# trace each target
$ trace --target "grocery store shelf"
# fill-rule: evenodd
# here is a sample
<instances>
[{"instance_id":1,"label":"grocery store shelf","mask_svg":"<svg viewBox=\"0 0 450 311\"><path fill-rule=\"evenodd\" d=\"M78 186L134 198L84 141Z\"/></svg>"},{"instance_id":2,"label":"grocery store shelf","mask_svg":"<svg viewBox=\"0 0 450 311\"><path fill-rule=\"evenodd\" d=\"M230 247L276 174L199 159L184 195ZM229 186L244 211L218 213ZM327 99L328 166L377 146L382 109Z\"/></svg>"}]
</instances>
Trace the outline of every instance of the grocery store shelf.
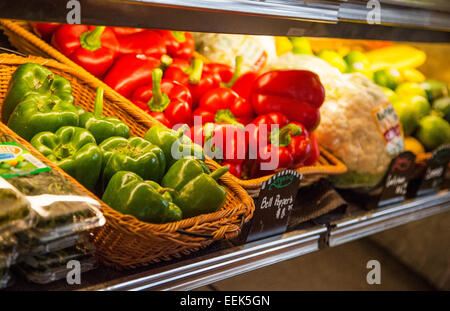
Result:
<instances>
[{"instance_id":1,"label":"grocery store shelf","mask_svg":"<svg viewBox=\"0 0 450 311\"><path fill-rule=\"evenodd\" d=\"M385 230L446 211L450 211L450 191L444 191L437 194L427 196L398 204L395 204L368 212L364 212L333 222L329 224L329 231L327 239L329 246L335 246L361 238Z\"/></svg>"},{"instance_id":2,"label":"grocery store shelf","mask_svg":"<svg viewBox=\"0 0 450 311\"><path fill-rule=\"evenodd\" d=\"M450 211L450 192L443 191L437 194L430 195L405 202L370 211L358 209L347 216L337 214L332 216L339 219L326 223L309 224L309 228L293 231L273 237L238 246L234 246L207 253L197 257L193 257L160 267L129 274L120 278L82 288L82 290L190 290L282 261L301 256L328 247L332 247L410 222L443 212Z\"/></svg>"},{"instance_id":3,"label":"grocery store shelf","mask_svg":"<svg viewBox=\"0 0 450 311\"><path fill-rule=\"evenodd\" d=\"M153 28L207 32L258 34L262 35L315 36L406 41L448 42L450 38L450 9L444 0L428 0L425 5L419 5L414 1L399 0L395 1L381 1L380 14L380 24L368 24L367 17L374 8L365 1L325 1L265 0L171 0L162 1L148 0L79 0L81 23L86 24ZM17 0L0 2L0 17L4 18L67 23L67 15L71 8L68 3L74 1L33 0Z\"/></svg>"},{"instance_id":4,"label":"grocery store shelf","mask_svg":"<svg viewBox=\"0 0 450 311\"><path fill-rule=\"evenodd\" d=\"M84 290L190 290L222 280L243 273L319 250L319 241L322 235L326 233L326 226L320 226L306 230L297 230L283 235L261 240L240 246L237 246L200 257L155 269L95 286L82 289Z\"/></svg>"}]
</instances>

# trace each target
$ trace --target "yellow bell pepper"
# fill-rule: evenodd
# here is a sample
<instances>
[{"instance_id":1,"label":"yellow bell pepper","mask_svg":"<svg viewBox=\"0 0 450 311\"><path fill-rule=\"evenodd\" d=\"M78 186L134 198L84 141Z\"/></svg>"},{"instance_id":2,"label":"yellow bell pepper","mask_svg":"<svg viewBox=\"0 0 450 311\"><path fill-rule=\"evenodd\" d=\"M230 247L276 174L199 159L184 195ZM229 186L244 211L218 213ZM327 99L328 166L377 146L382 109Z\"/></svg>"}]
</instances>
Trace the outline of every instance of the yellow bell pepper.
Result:
<instances>
[{"instance_id":1,"label":"yellow bell pepper","mask_svg":"<svg viewBox=\"0 0 450 311\"><path fill-rule=\"evenodd\" d=\"M400 44L396 45L373 50L366 53L366 55L369 60L371 64L371 70L376 71L376 70L391 67L398 69L412 68L416 68L423 64L426 60L426 54L422 51L411 46L407 45Z\"/></svg>"},{"instance_id":2,"label":"yellow bell pepper","mask_svg":"<svg viewBox=\"0 0 450 311\"><path fill-rule=\"evenodd\" d=\"M282 37L279 36L275 37L276 52L278 56L279 56L285 53L292 51L293 47L292 43L291 42L287 37Z\"/></svg>"}]
</instances>

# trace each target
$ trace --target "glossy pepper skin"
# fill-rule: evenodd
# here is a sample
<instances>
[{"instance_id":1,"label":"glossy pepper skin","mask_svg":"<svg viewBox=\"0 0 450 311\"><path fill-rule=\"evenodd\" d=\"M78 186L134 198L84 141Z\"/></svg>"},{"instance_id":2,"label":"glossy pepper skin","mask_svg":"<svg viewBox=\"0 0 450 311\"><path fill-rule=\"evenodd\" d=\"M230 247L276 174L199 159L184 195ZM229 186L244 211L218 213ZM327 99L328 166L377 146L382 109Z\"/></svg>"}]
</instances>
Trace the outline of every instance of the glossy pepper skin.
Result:
<instances>
[{"instance_id":1,"label":"glossy pepper skin","mask_svg":"<svg viewBox=\"0 0 450 311\"><path fill-rule=\"evenodd\" d=\"M70 126L66 126L59 129L54 133L50 132L42 132L36 135L32 138L31 143L36 149L66 172L77 180L89 190L93 191L99 178L102 166L102 152L95 142L95 138L86 130L82 128Z\"/></svg>"},{"instance_id":2,"label":"glossy pepper skin","mask_svg":"<svg viewBox=\"0 0 450 311\"><path fill-rule=\"evenodd\" d=\"M177 221L182 219L182 212L180 208L173 203L172 195L170 193L170 189L164 189L154 181L144 180L135 173L127 171L118 171L111 179L108 184L102 197L103 201L114 209L124 214L134 215L139 220L151 223L156 223L158 224Z\"/></svg>"},{"instance_id":3,"label":"glossy pepper skin","mask_svg":"<svg viewBox=\"0 0 450 311\"><path fill-rule=\"evenodd\" d=\"M186 68L182 68L179 66L170 66L164 73L164 78L174 80L188 87L190 91L192 96L193 108L195 108L203 95L203 94L212 89L219 87L221 82L220 76L203 70L203 61L199 59L193 59L191 66Z\"/></svg>"},{"instance_id":4,"label":"glossy pepper skin","mask_svg":"<svg viewBox=\"0 0 450 311\"><path fill-rule=\"evenodd\" d=\"M87 129L95 138L98 145L106 139L114 136L118 136L126 138L129 138L130 132L128 125L127 125L118 119L113 117L103 117L103 88L99 87L97 91L96 99L94 107L94 113L86 112L82 113L79 117L79 126Z\"/></svg>"},{"instance_id":5,"label":"glossy pepper skin","mask_svg":"<svg viewBox=\"0 0 450 311\"><path fill-rule=\"evenodd\" d=\"M320 150L319 145L314 133L310 133L311 149L311 153L309 157L304 161L303 165L306 166L311 166L313 165L319 160L320 156Z\"/></svg>"},{"instance_id":6,"label":"glossy pepper skin","mask_svg":"<svg viewBox=\"0 0 450 311\"><path fill-rule=\"evenodd\" d=\"M114 64L105 76L103 80L104 82L126 98L130 98L131 94L139 87L152 83L152 71L161 65L160 60L155 58L139 54L132 53L118 57Z\"/></svg>"},{"instance_id":7,"label":"glossy pepper skin","mask_svg":"<svg viewBox=\"0 0 450 311\"><path fill-rule=\"evenodd\" d=\"M137 106L147 112L167 127L171 128L178 124L191 124L192 108L192 98L189 89L185 86L175 81L167 79L162 79L163 73L161 69L157 68L152 71L152 85L143 86L136 89L131 96L131 101Z\"/></svg>"},{"instance_id":8,"label":"glossy pepper skin","mask_svg":"<svg viewBox=\"0 0 450 311\"><path fill-rule=\"evenodd\" d=\"M252 105L232 90L225 87L218 87L220 88L211 89L202 96L198 108L193 113L193 117L198 116L202 117L202 124L211 123L211 122L220 123L240 124L245 125L251 122L254 116Z\"/></svg>"},{"instance_id":9,"label":"glossy pepper skin","mask_svg":"<svg viewBox=\"0 0 450 311\"><path fill-rule=\"evenodd\" d=\"M223 162L239 165L243 163L247 155L248 135L242 127L237 125L224 123L216 124L212 123L208 123L203 126L192 126L190 132L190 137L194 143L200 144L201 143L204 149L206 155L220 163Z\"/></svg>"},{"instance_id":10,"label":"glossy pepper skin","mask_svg":"<svg viewBox=\"0 0 450 311\"><path fill-rule=\"evenodd\" d=\"M125 36L141 32L145 31L145 29L144 28L140 28L122 27L110 27L111 30L115 33L116 37Z\"/></svg>"},{"instance_id":11,"label":"glossy pepper skin","mask_svg":"<svg viewBox=\"0 0 450 311\"><path fill-rule=\"evenodd\" d=\"M204 65L204 71L217 76L221 81L221 86L231 88L236 81L241 75L242 68L243 62L243 57L240 55L238 55L235 60L235 67L230 66L225 64L217 63L209 63Z\"/></svg>"},{"instance_id":12,"label":"glossy pepper skin","mask_svg":"<svg viewBox=\"0 0 450 311\"><path fill-rule=\"evenodd\" d=\"M102 142L99 146L103 153L103 172L102 181L106 184L116 172L123 170L134 172L146 180L151 180L159 182L163 176L166 168L166 161L164 153L159 147L140 137L132 137L128 139L121 137L111 137Z\"/></svg>"},{"instance_id":13,"label":"glossy pepper skin","mask_svg":"<svg viewBox=\"0 0 450 311\"><path fill-rule=\"evenodd\" d=\"M253 84L251 94L251 103L255 112L259 115L265 114L271 112L280 112L286 115L289 120L298 122L302 124L310 131L314 129L318 124L320 119L319 109L324 100L325 92L323 87L317 74L304 70L273 70L259 76Z\"/></svg>"},{"instance_id":14,"label":"glossy pepper skin","mask_svg":"<svg viewBox=\"0 0 450 311\"><path fill-rule=\"evenodd\" d=\"M48 23L30 22L30 25L35 33L45 41L50 42L52 35L61 24L57 23Z\"/></svg>"},{"instance_id":15,"label":"glossy pepper skin","mask_svg":"<svg viewBox=\"0 0 450 311\"><path fill-rule=\"evenodd\" d=\"M224 166L209 174L204 172L199 165L195 165L192 161L200 161L195 159L180 159L170 168L164 177L161 186L171 188L177 191L174 197L174 203L178 205L182 211L184 219L202 214L211 213L220 209L226 201L226 190L216 182L216 181L228 171L228 167Z\"/></svg>"},{"instance_id":16,"label":"glossy pepper skin","mask_svg":"<svg viewBox=\"0 0 450 311\"><path fill-rule=\"evenodd\" d=\"M259 77L259 73L251 71L249 71L238 77L236 81L234 82L232 86L232 90L236 92L237 94L245 99L249 102L251 102L251 100L250 96L253 85L253 84L257 79Z\"/></svg>"},{"instance_id":17,"label":"glossy pepper skin","mask_svg":"<svg viewBox=\"0 0 450 311\"><path fill-rule=\"evenodd\" d=\"M144 138L153 144L159 147L163 150L166 160L166 167L168 168L172 166L180 157L191 156L204 160L205 156L201 146L193 143L190 138L183 134L187 127L182 127L177 130L170 129L159 125L157 125L150 128L145 135ZM173 154L172 150L178 150L179 154Z\"/></svg>"},{"instance_id":18,"label":"glossy pepper skin","mask_svg":"<svg viewBox=\"0 0 450 311\"><path fill-rule=\"evenodd\" d=\"M160 30L156 30L164 39L168 55L174 58L179 58L189 60L192 56L195 49L195 44L194 39L191 33L187 32L178 31Z\"/></svg>"},{"instance_id":19,"label":"glossy pepper skin","mask_svg":"<svg viewBox=\"0 0 450 311\"><path fill-rule=\"evenodd\" d=\"M299 123L291 122L286 124L279 124L279 127L273 129L269 128L270 133L267 137L266 141L260 143L258 151L256 165L253 166L251 175L254 177L258 177L273 173L278 169L282 168L286 169L295 167L296 164L300 164L308 158L311 152L311 144L309 140L309 135L304 126ZM272 162L271 168L264 168L260 165L265 162L267 163ZM256 136L252 132L250 140L252 141ZM277 163L273 163L274 157L277 161ZM261 136L264 140L264 135Z\"/></svg>"},{"instance_id":20,"label":"glossy pepper skin","mask_svg":"<svg viewBox=\"0 0 450 311\"><path fill-rule=\"evenodd\" d=\"M54 74L48 69L42 65L31 63L27 63L17 68L10 80L6 97L2 105L2 122L6 124L15 108L24 98L31 94L46 95L53 95L68 103L73 104L74 100L72 94L72 90L70 82L61 76Z\"/></svg>"},{"instance_id":21,"label":"glossy pepper skin","mask_svg":"<svg viewBox=\"0 0 450 311\"><path fill-rule=\"evenodd\" d=\"M69 58L92 74L97 77L102 78L104 75L113 64L118 50L118 41L113 31L103 26L68 25L66 24L60 26L54 33L52 39L52 45Z\"/></svg>"},{"instance_id":22,"label":"glossy pepper skin","mask_svg":"<svg viewBox=\"0 0 450 311\"><path fill-rule=\"evenodd\" d=\"M164 187L170 188L179 191L192 179L197 176L204 173L209 174L211 173L203 161L190 156L177 160L173 169L169 169L163 178L161 184Z\"/></svg>"},{"instance_id":23,"label":"glossy pepper skin","mask_svg":"<svg viewBox=\"0 0 450 311\"><path fill-rule=\"evenodd\" d=\"M167 53L166 49L166 45L164 39L156 31L150 30L145 30L126 35L122 35L117 38L118 42L118 52L120 55L134 53L138 54L142 54L153 57L159 59L163 55Z\"/></svg>"},{"instance_id":24,"label":"glossy pepper skin","mask_svg":"<svg viewBox=\"0 0 450 311\"><path fill-rule=\"evenodd\" d=\"M30 95L17 105L11 116L7 124L15 132L28 141L36 134L40 132L47 131L54 132L64 126L77 126L79 121L78 112L77 108L70 103L62 100L56 96L40 95Z\"/></svg>"}]
</instances>

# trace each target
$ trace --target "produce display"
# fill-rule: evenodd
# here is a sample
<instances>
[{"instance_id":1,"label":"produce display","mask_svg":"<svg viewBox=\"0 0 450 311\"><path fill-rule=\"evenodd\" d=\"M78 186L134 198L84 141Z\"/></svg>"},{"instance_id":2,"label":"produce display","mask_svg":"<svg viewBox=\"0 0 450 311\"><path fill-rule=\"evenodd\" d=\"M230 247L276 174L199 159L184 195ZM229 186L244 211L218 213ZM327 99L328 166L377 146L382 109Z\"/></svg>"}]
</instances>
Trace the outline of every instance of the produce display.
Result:
<instances>
[{"instance_id":1,"label":"produce display","mask_svg":"<svg viewBox=\"0 0 450 311\"><path fill-rule=\"evenodd\" d=\"M308 131L313 131L320 119L319 110L324 98L324 90L319 78L313 72L294 70L290 72L275 70L264 73L265 68L276 60L276 45L273 37L201 34L171 31L138 29L134 31L117 27L64 26L56 29L49 42L57 49L90 72L100 78L111 87L167 127L176 128L185 124L192 128L186 133L194 142L203 146L210 139L219 141L221 134L248 134L245 127L253 122L258 116L273 112L281 112L292 122L297 122ZM229 167L231 173L239 178L250 179L260 175L252 169L258 161L258 156L248 154L250 140L246 139L233 146L223 147L213 144L216 154L213 159ZM269 175L277 169L294 168L304 165L304 160L313 166L318 157L296 157L291 163L283 164L266 171L264 175ZM59 33L68 33L67 37L77 37L79 42L73 45L75 52L68 51L60 42ZM306 131L303 136L307 151L315 144ZM226 156L227 150L240 151L239 159ZM76 54L86 55L87 59L93 58L88 66ZM268 144L270 138L259 141L271 149L277 144ZM115 59L111 64L109 56L116 45ZM204 136L204 125L213 135ZM301 135L301 131L296 131L292 136ZM112 38L114 32L118 43ZM199 57L195 50L204 56ZM152 180L159 181L156 175ZM143 176L144 180L152 178ZM113 175L108 173L107 179ZM273 139L279 139L273 134Z\"/></svg>"},{"instance_id":2,"label":"produce display","mask_svg":"<svg viewBox=\"0 0 450 311\"><path fill-rule=\"evenodd\" d=\"M74 118L61 118L56 122L29 122L27 114L22 113L21 107L37 94L19 95L17 88L22 82L19 75L10 83L10 90L7 96L9 105L3 107L3 111L12 110L8 120L9 127L26 139L41 153L90 190L95 192L116 210L136 216L140 220L155 223L173 222L185 218L216 211L224 205L226 192L224 188L217 183L217 179L229 170L228 168L200 176L189 174L184 179L189 182L185 188L175 189L167 186L161 187L158 183L172 179L168 175L173 174L172 166L180 167L176 161L185 156L199 156L194 160L203 163L204 154L200 146L196 145L180 131L158 126L149 129L144 138L130 135L129 127L117 118L103 116L103 89L98 89L93 113L87 112L67 101L65 109L75 110ZM45 232L57 226L67 225L66 221L85 221L92 216L82 203L76 202L77 208L69 208L71 204L60 200L46 206L52 217L40 217L36 228L30 231L29 238L44 241ZM62 195L73 193L71 186L65 184L50 172L26 177L9 181L28 196L36 196L41 194ZM58 105L52 102L60 99L55 95L51 95L55 98L43 98L35 106L38 111L50 115L54 118L66 112L55 109ZM54 74L45 67L33 64L32 68L42 74L42 79L51 85L56 80L70 92L70 83L63 78ZM215 201L209 196L196 196L203 188L208 186ZM177 158L172 151L173 145L177 146L181 156ZM35 79L36 92L41 92L42 87ZM30 67L29 63L17 68L16 72L21 72L23 67ZM39 119L39 114L34 113L32 117ZM46 110L47 105L51 106L50 111ZM72 211L67 216L66 210ZM154 76L159 71L153 71Z\"/></svg>"},{"instance_id":3,"label":"produce display","mask_svg":"<svg viewBox=\"0 0 450 311\"><path fill-rule=\"evenodd\" d=\"M241 182L256 182L286 169L305 170L321 164L329 152L345 164L347 172L327 177L335 188L369 192L380 185L393 159L404 150L422 155L450 142L450 104L449 85L445 82L426 78L418 68L427 60L425 53L411 46L386 42L368 44L361 48L321 43L312 38L298 38L197 33L167 30L44 23L31 23L33 31L64 55L127 99L124 103L136 106L160 123L142 131L135 131L132 122L103 108L104 89L99 87L90 112L78 105L70 82L44 66L33 63L22 64L13 74L1 109L1 121L32 145L38 151L122 216L119 222L135 221L159 225L163 228L176 227L176 233L189 235L189 230L177 227L184 219L217 212L230 203L230 193L224 175L229 172ZM89 230L102 226L106 221L99 208L99 202L82 193L62 175L52 170L14 142L0 143L0 288L8 283L10 269L19 271L30 281L43 284L66 277L68 260L78 259L84 272L97 267L95 252L89 242ZM205 163L210 158L221 165L211 171ZM15 148L20 148L20 156L14 152Z\"/></svg>"}]
</instances>

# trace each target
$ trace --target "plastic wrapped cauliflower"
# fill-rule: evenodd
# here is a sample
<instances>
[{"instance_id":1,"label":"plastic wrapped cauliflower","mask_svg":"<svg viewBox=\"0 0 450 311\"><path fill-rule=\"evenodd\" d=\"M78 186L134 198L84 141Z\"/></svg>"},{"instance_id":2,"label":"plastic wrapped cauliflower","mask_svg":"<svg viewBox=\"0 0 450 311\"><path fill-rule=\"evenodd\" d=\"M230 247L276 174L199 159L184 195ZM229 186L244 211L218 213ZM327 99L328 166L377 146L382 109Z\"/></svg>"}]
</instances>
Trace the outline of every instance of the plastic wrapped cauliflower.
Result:
<instances>
[{"instance_id":1,"label":"plastic wrapped cauliflower","mask_svg":"<svg viewBox=\"0 0 450 311\"><path fill-rule=\"evenodd\" d=\"M338 157L345 163L348 169L347 173L331 177L334 185L340 188L370 188L376 186L383 178L392 158L399 154L404 148L403 136L399 119L394 109L382 89L366 77L358 73L352 74L342 74L322 60L310 55L291 55L281 58L273 64L279 68L293 68L310 70L318 74L326 90L326 98L320 109L321 121L315 132L317 138L321 145ZM285 62L290 64L284 67Z\"/></svg>"}]
</instances>

